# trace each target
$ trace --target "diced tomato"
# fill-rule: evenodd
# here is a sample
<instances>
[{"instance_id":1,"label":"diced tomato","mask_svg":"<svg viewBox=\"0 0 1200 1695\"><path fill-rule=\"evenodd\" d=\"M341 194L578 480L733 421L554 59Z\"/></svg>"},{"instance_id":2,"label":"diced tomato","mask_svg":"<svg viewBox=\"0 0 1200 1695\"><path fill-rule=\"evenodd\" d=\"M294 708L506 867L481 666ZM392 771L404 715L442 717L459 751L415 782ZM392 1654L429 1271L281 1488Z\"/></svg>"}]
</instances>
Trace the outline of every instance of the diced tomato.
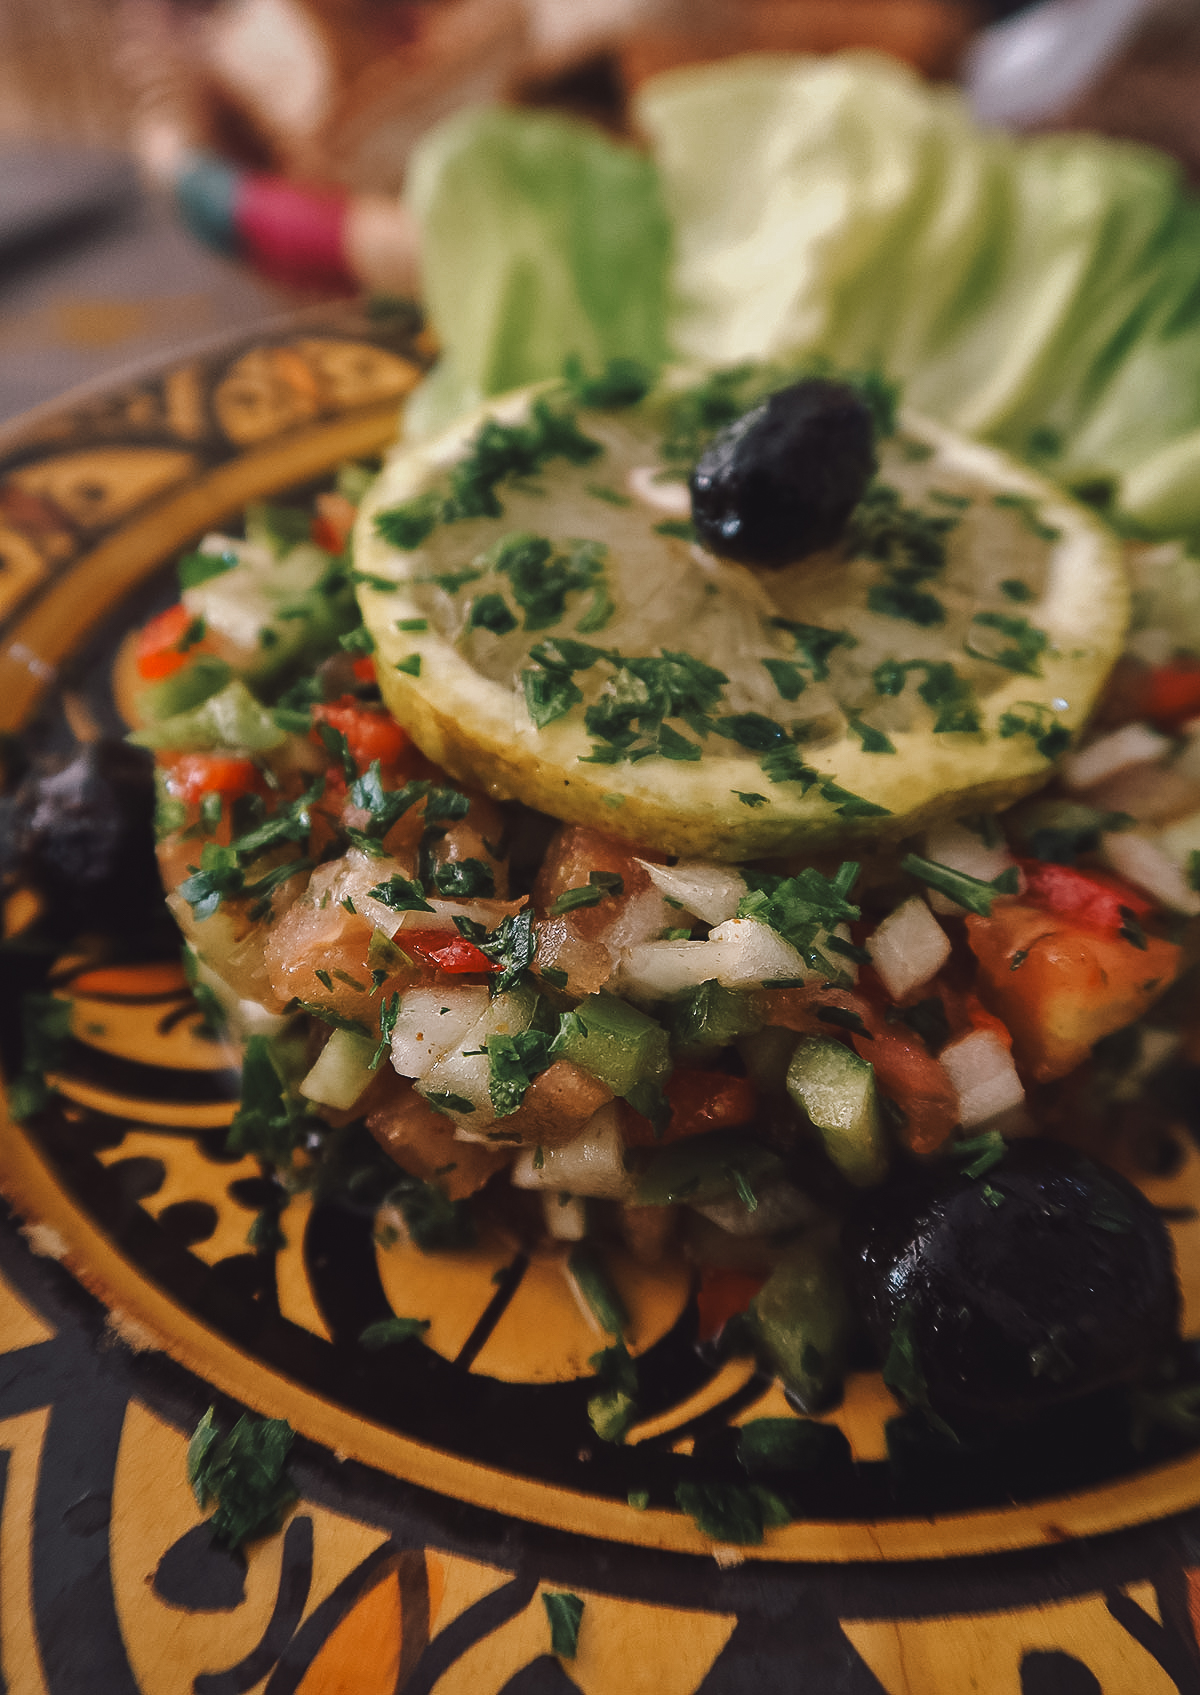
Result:
<instances>
[{"instance_id":1,"label":"diced tomato","mask_svg":"<svg viewBox=\"0 0 1200 1695\"><path fill-rule=\"evenodd\" d=\"M1033 860L1022 860L1021 866L1026 882L1024 900L1057 916L1108 931L1119 931L1126 921L1120 909L1125 908L1140 919L1154 911L1153 903L1131 885L1110 874Z\"/></svg>"},{"instance_id":2,"label":"diced tomato","mask_svg":"<svg viewBox=\"0 0 1200 1695\"><path fill-rule=\"evenodd\" d=\"M172 795L189 802L199 802L205 794L216 793L229 800L251 793L258 787L261 775L251 759L218 753L189 753L181 756L170 766L168 780Z\"/></svg>"},{"instance_id":3,"label":"diced tomato","mask_svg":"<svg viewBox=\"0 0 1200 1695\"><path fill-rule=\"evenodd\" d=\"M312 540L319 546L332 553L339 554L344 551L354 524L357 509L347 498L335 492L328 492L317 496L317 514L313 521L311 531Z\"/></svg>"},{"instance_id":4,"label":"diced tomato","mask_svg":"<svg viewBox=\"0 0 1200 1695\"><path fill-rule=\"evenodd\" d=\"M1171 728L1200 713L1200 663L1177 661L1170 665L1154 668L1140 682L1139 695L1140 715L1165 728Z\"/></svg>"},{"instance_id":5,"label":"diced tomato","mask_svg":"<svg viewBox=\"0 0 1200 1695\"><path fill-rule=\"evenodd\" d=\"M859 1056L873 1065L879 1090L904 1111L905 1123L900 1136L915 1154L929 1153L949 1137L958 1120L958 1100L947 1074L916 1033L901 1023L888 1023L882 995L878 1003L861 992L814 987L762 991L754 995L754 1008L765 1023L809 1034L848 1037ZM822 1009L860 1020L866 1034L821 1018Z\"/></svg>"},{"instance_id":6,"label":"diced tomato","mask_svg":"<svg viewBox=\"0 0 1200 1695\"><path fill-rule=\"evenodd\" d=\"M663 1088L671 1110L671 1116L660 1137L656 1138L650 1121L625 1103L620 1103L622 1136L628 1146L655 1146L719 1128L731 1128L746 1124L755 1116L757 1093L749 1079L691 1067L680 1067L675 1070Z\"/></svg>"},{"instance_id":7,"label":"diced tomato","mask_svg":"<svg viewBox=\"0 0 1200 1695\"><path fill-rule=\"evenodd\" d=\"M564 824L549 844L533 890L534 905L546 912L566 890L586 886L593 871L621 877L621 892L609 894L595 906L574 908L569 915L570 930L589 941L601 938L618 924L624 912L639 898L653 891L653 884L639 859L660 863L663 856L655 851L606 835L587 826Z\"/></svg>"},{"instance_id":8,"label":"diced tomato","mask_svg":"<svg viewBox=\"0 0 1200 1695\"><path fill-rule=\"evenodd\" d=\"M442 930L430 929L405 929L397 936L397 944L405 952L434 967L439 971L451 975L494 972L498 968L479 948L465 938Z\"/></svg>"},{"instance_id":9,"label":"diced tomato","mask_svg":"<svg viewBox=\"0 0 1200 1695\"><path fill-rule=\"evenodd\" d=\"M730 1318L746 1311L765 1282L766 1277L730 1268L707 1268L703 1273L697 1296L698 1320L698 1340L707 1341L716 1337Z\"/></svg>"},{"instance_id":10,"label":"diced tomato","mask_svg":"<svg viewBox=\"0 0 1200 1695\"><path fill-rule=\"evenodd\" d=\"M175 673L187 664L192 653L205 650L203 640L187 643L185 639L194 621L193 616L183 604L179 603L156 616L140 631L137 644L137 667L139 675L147 681L161 680Z\"/></svg>"},{"instance_id":11,"label":"diced tomato","mask_svg":"<svg viewBox=\"0 0 1200 1695\"><path fill-rule=\"evenodd\" d=\"M356 657L353 661L353 673L356 680L363 683L375 683L377 679L376 668L374 658L369 654Z\"/></svg>"},{"instance_id":12,"label":"diced tomato","mask_svg":"<svg viewBox=\"0 0 1200 1695\"><path fill-rule=\"evenodd\" d=\"M335 702L314 705L312 713L314 724L327 723L344 735L351 755L360 771L365 771L375 759L385 767L397 765L412 746L409 736L386 711L368 706L347 695ZM315 729L312 733L315 740L320 741Z\"/></svg>"},{"instance_id":13,"label":"diced tomato","mask_svg":"<svg viewBox=\"0 0 1200 1695\"><path fill-rule=\"evenodd\" d=\"M1026 1077L1040 1083L1063 1077L1087 1059L1095 1042L1138 1019L1177 975L1182 955L1179 946L1149 935L1143 949L1109 927L1108 934L1091 919L1061 916L1024 902L994 908L991 917L968 916L966 924L970 945L979 963L981 992L1011 1033L1016 1064Z\"/></svg>"}]
</instances>

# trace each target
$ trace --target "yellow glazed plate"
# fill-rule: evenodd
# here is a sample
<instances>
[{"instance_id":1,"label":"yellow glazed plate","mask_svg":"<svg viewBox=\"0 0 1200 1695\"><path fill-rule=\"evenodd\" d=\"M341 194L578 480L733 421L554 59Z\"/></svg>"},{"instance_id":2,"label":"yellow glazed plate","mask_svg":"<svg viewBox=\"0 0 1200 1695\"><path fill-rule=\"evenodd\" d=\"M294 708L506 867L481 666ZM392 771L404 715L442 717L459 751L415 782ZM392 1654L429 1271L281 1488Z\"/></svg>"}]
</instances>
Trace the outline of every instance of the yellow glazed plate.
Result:
<instances>
[{"instance_id":1,"label":"yellow glazed plate","mask_svg":"<svg viewBox=\"0 0 1200 1695\"><path fill-rule=\"evenodd\" d=\"M812 1491L811 1512L752 1549L715 1549L686 1516L662 1506L635 1511L627 1495L670 1479L680 1456L744 1420L788 1411L778 1392L743 1359L717 1365L696 1352L694 1287L683 1264L648 1277L631 1262L609 1266L633 1316L632 1350L642 1357L643 1415L623 1450L588 1439L589 1358L604 1342L574 1302L559 1261L524 1257L498 1236L450 1258L379 1245L371 1215L297 1200L281 1215L282 1243L251 1249L246 1234L273 1194L256 1161L225 1154L222 1134L237 1101L233 1055L207 1038L174 959L81 951L57 959L49 984L74 1004L72 1034L51 1109L24 1126L0 1126L0 1185L34 1239L110 1310L115 1328L245 1407L286 1420L321 1450L374 1469L380 1500L392 1478L455 1519L457 1540L511 1566L525 1548L575 1548L572 1588L600 1592L619 1568L642 1597L630 1606L684 1608L698 1660L651 1655L659 1689L740 1689L743 1681L704 1681L725 1655L737 1619L767 1592L746 1587L757 1564L764 1582L795 1566L777 1601L786 1614L832 1568L936 1572L898 1600L854 1602L876 1624L839 1628L820 1682L760 1682L761 1689L1084 1691L1100 1683L1012 1681L1030 1655L1082 1656L1081 1666L1145 1666L1103 1689L1200 1689L1194 1638L1178 1649L1196 1668L1193 1682L1171 1682L1153 1630L1183 1629L1189 1556L1172 1529L1174 1625L1143 1596L1123 1622L1082 1577L1073 1541L1155 1523L1200 1503L1200 1457L1182 1442L1137 1454L1110 1435L1064 1431L1050 1456L1022 1473L889 1466L883 1424L899 1410L874 1373L852 1373L845 1402L831 1417L847 1435L857 1465ZM231 520L250 500L313 484L343 460L380 451L393 438L399 406L429 360L415 313L376 318L342 307L43 412L0 443L0 728L35 745L54 742L65 712L120 729L112 679L123 636L172 597L170 564L203 531ZM880 1618L930 1618L955 1609L1008 1668L1005 1682L944 1682L914 1622L909 1671ZM1200 1335L1200 1152L1181 1133L1176 1170L1143 1183L1175 1233L1189 1334ZM369 1353L356 1340L366 1325L392 1312L431 1318L425 1345ZM1071 1592L1076 1599L1048 1634L982 1626L976 1614L1004 1607L1010 1622ZM585 1683L448 1682L445 1688L633 1689L617 1666ZM0 1280L0 1353L26 1345L11 1315L34 1307ZM10 952L3 985L10 1076L22 971ZM961 1561L1041 1548L1015 1589L1011 1563ZM176 1454L169 1414L147 1451ZM1007 1573L991 1598L966 1571ZM28 916L20 894L8 902L10 935ZM800 1672L780 1637L765 1658ZM278 1688L258 1680L211 1684L213 1689ZM853 1663L867 1680L831 1681Z\"/></svg>"}]
</instances>

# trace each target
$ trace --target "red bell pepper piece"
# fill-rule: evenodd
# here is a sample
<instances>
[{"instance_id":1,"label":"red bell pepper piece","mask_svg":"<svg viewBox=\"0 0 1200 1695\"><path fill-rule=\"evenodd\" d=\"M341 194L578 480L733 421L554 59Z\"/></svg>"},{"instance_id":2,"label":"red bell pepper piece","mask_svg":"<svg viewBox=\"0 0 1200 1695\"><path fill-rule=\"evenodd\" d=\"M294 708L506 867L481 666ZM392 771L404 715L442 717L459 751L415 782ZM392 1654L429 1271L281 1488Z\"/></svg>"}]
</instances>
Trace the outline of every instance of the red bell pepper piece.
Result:
<instances>
[{"instance_id":1,"label":"red bell pepper piece","mask_svg":"<svg viewBox=\"0 0 1200 1695\"><path fill-rule=\"evenodd\" d=\"M139 675L147 681L161 680L175 673L188 663L190 654L203 648L203 641L188 642L185 638L196 619L181 602L154 617L139 632L137 644L137 667Z\"/></svg>"},{"instance_id":2,"label":"red bell pepper piece","mask_svg":"<svg viewBox=\"0 0 1200 1695\"><path fill-rule=\"evenodd\" d=\"M405 952L449 975L492 973L499 968L474 944L463 937L442 930L413 928L404 930L397 936L397 945Z\"/></svg>"},{"instance_id":3,"label":"red bell pepper piece","mask_svg":"<svg viewBox=\"0 0 1200 1695\"><path fill-rule=\"evenodd\" d=\"M409 736L386 711L368 706L347 695L335 702L316 704L312 710L314 724L327 723L345 736L348 749L360 771L364 771L377 759L384 767L397 765L412 746ZM320 742L314 727L313 739Z\"/></svg>"}]
</instances>

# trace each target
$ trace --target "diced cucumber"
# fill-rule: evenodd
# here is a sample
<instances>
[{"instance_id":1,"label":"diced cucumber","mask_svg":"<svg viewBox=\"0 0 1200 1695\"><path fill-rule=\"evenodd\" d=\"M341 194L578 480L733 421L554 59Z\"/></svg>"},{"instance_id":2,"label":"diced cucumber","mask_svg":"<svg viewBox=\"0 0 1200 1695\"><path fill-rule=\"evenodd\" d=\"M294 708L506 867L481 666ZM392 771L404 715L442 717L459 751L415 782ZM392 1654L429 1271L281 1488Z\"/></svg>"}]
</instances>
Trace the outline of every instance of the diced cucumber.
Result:
<instances>
[{"instance_id":1,"label":"diced cucumber","mask_svg":"<svg viewBox=\"0 0 1200 1695\"><path fill-rule=\"evenodd\" d=\"M775 1269L751 1305L751 1322L760 1348L805 1411L818 1411L829 1403L842 1379L852 1327L851 1310L839 1261L823 1244L810 1239L789 1250L788 1258Z\"/></svg>"},{"instance_id":2,"label":"diced cucumber","mask_svg":"<svg viewBox=\"0 0 1200 1695\"><path fill-rule=\"evenodd\" d=\"M851 1183L866 1187L880 1182L886 1174L890 1158L875 1085L873 1067L835 1039L817 1036L800 1038L787 1071L787 1088L793 1102L804 1112L824 1141L826 1152Z\"/></svg>"},{"instance_id":3,"label":"diced cucumber","mask_svg":"<svg viewBox=\"0 0 1200 1695\"><path fill-rule=\"evenodd\" d=\"M305 542L290 547L277 561L265 547L236 543L238 563L231 569L198 582L184 591L183 602L190 613L203 619L207 627L234 642L248 656L241 664L242 672L257 688L303 669L306 656L318 657L358 620L349 583L331 575L330 556L320 548Z\"/></svg>"},{"instance_id":4,"label":"diced cucumber","mask_svg":"<svg viewBox=\"0 0 1200 1695\"><path fill-rule=\"evenodd\" d=\"M738 1131L718 1131L691 1137L655 1152L638 1182L636 1200L639 1205L664 1205L682 1202L706 1206L739 1197L750 1212L757 1206L756 1186L775 1180L783 1171L779 1156Z\"/></svg>"},{"instance_id":5,"label":"diced cucumber","mask_svg":"<svg viewBox=\"0 0 1200 1695\"><path fill-rule=\"evenodd\" d=\"M573 1012L565 1017L554 1045L554 1057L570 1060L605 1083L617 1095L625 1095L639 1083L661 1081L671 1069L667 1032L654 1019L612 996L601 993L588 996Z\"/></svg>"},{"instance_id":6,"label":"diced cucumber","mask_svg":"<svg viewBox=\"0 0 1200 1695\"><path fill-rule=\"evenodd\" d=\"M375 1076L370 1063L378 1045L373 1039L347 1029L334 1029L316 1062L300 1084L300 1093L312 1102L340 1110L347 1110L354 1106Z\"/></svg>"},{"instance_id":7,"label":"diced cucumber","mask_svg":"<svg viewBox=\"0 0 1200 1695\"><path fill-rule=\"evenodd\" d=\"M200 654L172 675L142 692L138 701L139 711L148 722L157 724L194 709L224 688L232 678L232 669L224 660Z\"/></svg>"},{"instance_id":8,"label":"diced cucumber","mask_svg":"<svg viewBox=\"0 0 1200 1695\"><path fill-rule=\"evenodd\" d=\"M156 749L212 750L222 748L245 750L250 753L266 751L279 746L287 739L268 710L259 703L239 679L235 678L200 704L154 723L128 737L133 744Z\"/></svg>"},{"instance_id":9,"label":"diced cucumber","mask_svg":"<svg viewBox=\"0 0 1200 1695\"><path fill-rule=\"evenodd\" d=\"M493 1136L488 1133L496 1117L490 1094L490 1063L486 1048L488 1037L502 1034L513 1035L531 1028L539 999L533 990L518 988L496 996L456 1045L427 1070L416 1087L428 1101L453 1119L463 1139L500 1143L511 1138L501 1131Z\"/></svg>"}]
</instances>

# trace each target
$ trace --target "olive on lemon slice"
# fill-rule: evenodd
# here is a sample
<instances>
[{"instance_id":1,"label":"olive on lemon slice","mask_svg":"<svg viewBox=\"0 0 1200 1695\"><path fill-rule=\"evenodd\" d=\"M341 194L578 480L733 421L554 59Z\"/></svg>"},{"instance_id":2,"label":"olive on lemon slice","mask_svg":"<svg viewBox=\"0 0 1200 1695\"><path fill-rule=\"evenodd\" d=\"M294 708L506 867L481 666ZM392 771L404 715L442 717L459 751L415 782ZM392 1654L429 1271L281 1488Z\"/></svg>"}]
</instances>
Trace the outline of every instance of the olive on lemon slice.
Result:
<instances>
[{"instance_id":1,"label":"olive on lemon slice","mask_svg":"<svg viewBox=\"0 0 1200 1695\"><path fill-rule=\"evenodd\" d=\"M577 407L562 384L543 385L493 401L434 440L396 451L362 506L353 542L358 584L385 702L426 754L459 778L547 812L676 852L741 860L850 840L903 836L939 817L999 807L1040 784L1086 718L1122 643L1128 597L1117 543L1091 513L1004 455L909 414L874 444L878 469L839 537L807 557L767 569L714 555L694 538L686 465L671 457L671 418L692 379L677 376L638 404L608 411Z\"/></svg>"}]
</instances>

